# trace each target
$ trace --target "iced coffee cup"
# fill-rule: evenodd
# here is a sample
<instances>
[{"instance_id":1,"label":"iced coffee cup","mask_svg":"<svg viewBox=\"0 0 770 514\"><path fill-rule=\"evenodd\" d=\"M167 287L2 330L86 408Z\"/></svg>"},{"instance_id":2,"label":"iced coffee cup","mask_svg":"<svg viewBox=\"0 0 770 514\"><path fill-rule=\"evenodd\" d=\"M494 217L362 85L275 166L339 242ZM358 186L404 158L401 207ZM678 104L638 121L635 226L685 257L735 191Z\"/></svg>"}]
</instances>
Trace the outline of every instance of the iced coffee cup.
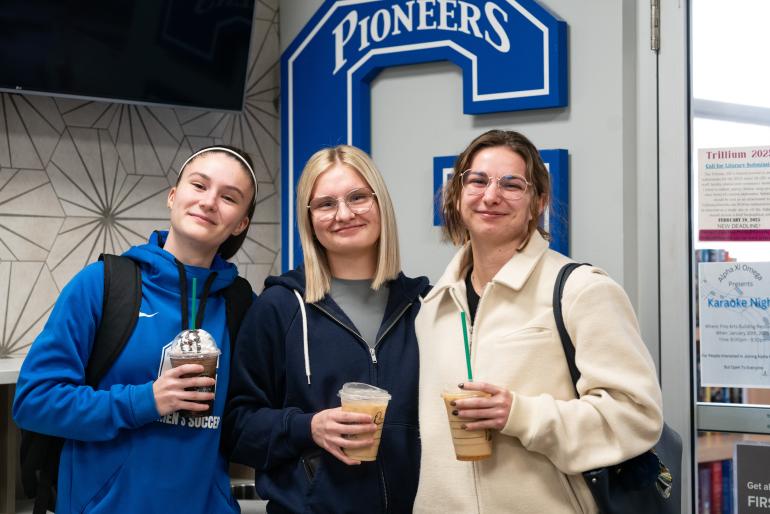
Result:
<instances>
[{"instance_id":1,"label":"iced coffee cup","mask_svg":"<svg viewBox=\"0 0 770 514\"><path fill-rule=\"evenodd\" d=\"M173 368L186 364L197 364L202 365L204 369L202 373L188 374L182 376L182 378L199 377L208 377L216 379L216 371L220 352L212 336L204 330L200 329L184 330L177 335L172 343L169 353L171 364ZM207 404L208 408L203 411L196 411L180 410L180 414L184 416L199 417L211 415L213 410L213 400L201 402ZM215 385L210 386L190 388L186 389L201 392L215 393Z\"/></svg>"},{"instance_id":2,"label":"iced coffee cup","mask_svg":"<svg viewBox=\"0 0 770 514\"><path fill-rule=\"evenodd\" d=\"M459 408L450 404L452 401L490 395L480 391L463 390L458 388L445 388L442 394L447 413L456 459L462 461L478 461L490 457L492 453L491 436L490 430L464 430L462 425L475 421L476 419L461 417L451 413Z\"/></svg>"},{"instance_id":3,"label":"iced coffee cup","mask_svg":"<svg viewBox=\"0 0 770 514\"><path fill-rule=\"evenodd\" d=\"M351 382L344 384L338 394L341 398L342 410L348 412L364 413L370 415L377 426L372 445L361 448L343 448L344 453L350 458L362 461L376 461L386 410L391 396L387 391L368 384ZM370 438L370 434L352 434L347 437L353 440Z\"/></svg>"}]
</instances>

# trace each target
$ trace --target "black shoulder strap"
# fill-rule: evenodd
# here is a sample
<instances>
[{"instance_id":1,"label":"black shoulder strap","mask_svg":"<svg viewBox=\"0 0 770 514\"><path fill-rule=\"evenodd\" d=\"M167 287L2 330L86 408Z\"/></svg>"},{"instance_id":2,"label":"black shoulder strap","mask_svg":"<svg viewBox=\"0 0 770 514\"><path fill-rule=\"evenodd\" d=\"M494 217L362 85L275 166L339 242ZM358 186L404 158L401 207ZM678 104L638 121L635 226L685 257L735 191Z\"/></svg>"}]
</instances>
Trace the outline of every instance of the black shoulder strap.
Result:
<instances>
[{"instance_id":1,"label":"black shoulder strap","mask_svg":"<svg viewBox=\"0 0 770 514\"><path fill-rule=\"evenodd\" d=\"M580 376L580 373L575 363L575 349L572 341L566 329L563 318L561 301L564 287L569 276L576 268L588 264L572 262L565 265L560 269L555 282L553 294L553 310L557 328L566 358L575 391L578 396L576 384Z\"/></svg>"},{"instance_id":2,"label":"black shoulder strap","mask_svg":"<svg viewBox=\"0 0 770 514\"><path fill-rule=\"evenodd\" d=\"M104 294L101 321L96 334L86 371L86 384L96 386L118 357L135 328L141 303L141 272L139 266L132 260L126 257L107 254L102 254L100 258L104 263Z\"/></svg>"},{"instance_id":3,"label":"black shoulder strap","mask_svg":"<svg viewBox=\"0 0 770 514\"><path fill-rule=\"evenodd\" d=\"M95 336L90 356L86 368L86 384L95 387L117 358L134 329L136 323L141 302L141 275L138 264L126 257L104 254L99 257L104 263L104 293L101 320ZM42 514L55 508L59 460L63 439L27 431L22 431L20 458L24 488L26 496L35 498L33 514Z\"/></svg>"},{"instance_id":4,"label":"black shoulder strap","mask_svg":"<svg viewBox=\"0 0 770 514\"><path fill-rule=\"evenodd\" d=\"M253 292L250 283L242 277L238 276L232 284L226 288L223 292L226 304L226 317L230 339L230 349L231 361L235 354L234 347L240 325L246 312L252 303L253 297Z\"/></svg>"}]
</instances>

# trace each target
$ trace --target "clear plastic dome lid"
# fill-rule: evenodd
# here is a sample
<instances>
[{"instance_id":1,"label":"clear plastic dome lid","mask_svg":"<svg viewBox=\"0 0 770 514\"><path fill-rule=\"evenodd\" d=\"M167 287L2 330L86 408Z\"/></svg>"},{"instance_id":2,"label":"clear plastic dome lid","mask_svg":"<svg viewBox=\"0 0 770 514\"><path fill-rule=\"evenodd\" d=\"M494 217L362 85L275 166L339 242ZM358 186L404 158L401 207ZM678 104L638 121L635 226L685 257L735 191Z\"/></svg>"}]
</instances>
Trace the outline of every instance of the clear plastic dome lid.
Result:
<instances>
[{"instance_id":1,"label":"clear plastic dome lid","mask_svg":"<svg viewBox=\"0 0 770 514\"><path fill-rule=\"evenodd\" d=\"M204 354L221 353L213 337L206 331L202 329L188 329L180 332L173 340L170 351L170 355L174 357L181 357L194 356Z\"/></svg>"},{"instance_id":2,"label":"clear plastic dome lid","mask_svg":"<svg viewBox=\"0 0 770 514\"><path fill-rule=\"evenodd\" d=\"M349 400L390 400L391 396L386 390L364 383L350 382L344 384L342 388L338 393L341 398Z\"/></svg>"}]
</instances>

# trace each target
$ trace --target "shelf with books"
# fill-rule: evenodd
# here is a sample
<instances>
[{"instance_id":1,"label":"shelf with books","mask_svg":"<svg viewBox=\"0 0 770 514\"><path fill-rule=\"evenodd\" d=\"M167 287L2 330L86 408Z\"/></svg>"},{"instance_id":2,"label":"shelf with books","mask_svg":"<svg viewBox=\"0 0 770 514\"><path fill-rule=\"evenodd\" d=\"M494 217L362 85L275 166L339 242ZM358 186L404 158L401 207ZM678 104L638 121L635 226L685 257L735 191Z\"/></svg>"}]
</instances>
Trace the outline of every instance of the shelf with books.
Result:
<instances>
[{"instance_id":1,"label":"shelf with books","mask_svg":"<svg viewBox=\"0 0 770 514\"><path fill-rule=\"evenodd\" d=\"M698 434L697 445L697 459L698 463L697 514L734 514L733 457L736 443L745 442L757 442L770 443L770 435L704 432Z\"/></svg>"},{"instance_id":2,"label":"shelf with books","mask_svg":"<svg viewBox=\"0 0 770 514\"><path fill-rule=\"evenodd\" d=\"M702 463L698 464L698 514L733 514L733 492L732 459Z\"/></svg>"}]
</instances>

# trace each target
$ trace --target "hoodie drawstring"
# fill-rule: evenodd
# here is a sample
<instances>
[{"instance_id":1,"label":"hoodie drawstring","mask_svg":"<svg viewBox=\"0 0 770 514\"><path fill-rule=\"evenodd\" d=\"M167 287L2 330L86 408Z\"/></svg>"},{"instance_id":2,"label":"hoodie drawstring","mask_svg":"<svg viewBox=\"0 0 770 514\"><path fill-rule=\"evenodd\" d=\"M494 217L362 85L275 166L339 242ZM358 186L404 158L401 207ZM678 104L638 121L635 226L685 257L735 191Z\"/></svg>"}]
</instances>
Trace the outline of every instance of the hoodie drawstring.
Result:
<instances>
[{"instance_id":1,"label":"hoodie drawstring","mask_svg":"<svg viewBox=\"0 0 770 514\"><path fill-rule=\"evenodd\" d=\"M302 297L298 291L294 290L293 291L299 303L301 313L302 321L303 344L305 371L308 385L310 385L311 381L310 377L311 375L309 359L308 339L307 332L307 318L305 306Z\"/></svg>"},{"instance_id":2,"label":"hoodie drawstring","mask_svg":"<svg viewBox=\"0 0 770 514\"><path fill-rule=\"evenodd\" d=\"M175 263L177 267L179 278L181 300L181 330L185 330L189 328L188 300L187 291L187 282L185 269L183 264L179 261L175 259ZM195 324L195 328L202 328L203 318L206 302L213 282L217 275L217 272L212 272L207 278L201 296L200 302L196 316Z\"/></svg>"}]
</instances>

